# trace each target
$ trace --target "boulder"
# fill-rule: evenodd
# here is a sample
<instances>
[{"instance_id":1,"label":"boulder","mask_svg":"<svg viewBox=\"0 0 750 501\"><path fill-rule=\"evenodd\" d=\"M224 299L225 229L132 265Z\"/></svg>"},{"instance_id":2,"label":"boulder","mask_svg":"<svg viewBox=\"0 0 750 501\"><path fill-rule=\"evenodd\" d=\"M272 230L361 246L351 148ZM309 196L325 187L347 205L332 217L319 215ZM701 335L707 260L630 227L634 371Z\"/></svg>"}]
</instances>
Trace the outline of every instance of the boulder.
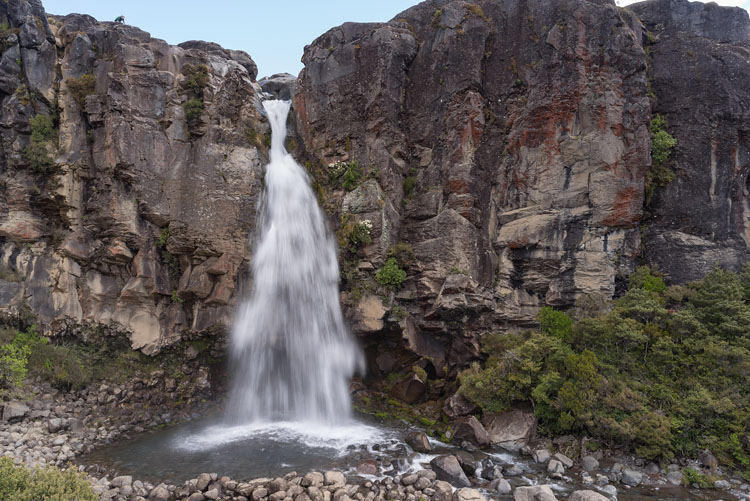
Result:
<instances>
[{"instance_id":1,"label":"boulder","mask_svg":"<svg viewBox=\"0 0 750 501\"><path fill-rule=\"evenodd\" d=\"M449 418L453 419L471 414L479 410L478 406L470 401L458 392L457 392L445 400L442 410Z\"/></svg>"},{"instance_id":2,"label":"boulder","mask_svg":"<svg viewBox=\"0 0 750 501\"><path fill-rule=\"evenodd\" d=\"M448 482L452 485L458 487L470 487L471 484L464 472L457 458L452 455L443 455L435 458L429 462L438 479L444 481Z\"/></svg>"},{"instance_id":3,"label":"boulder","mask_svg":"<svg viewBox=\"0 0 750 501\"><path fill-rule=\"evenodd\" d=\"M391 392L394 397L407 403L415 403L423 396L427 388L426 381L423 381L418 375L414 373L394 385Z\"/></svg>"},{"instance_id":4,"label":"boulder","mask_svg":"<svg viewBox=\"0 0 750 501\"><path fill-rule=\"evenodd\" d=\"M3 421L10 422L20 421L29 414L30 410L28 406L20 402L8 402L4 404L3 409L2 415Z\"/></svg>"},{"instance_id":5,"label":"boulder","mask_svg":"<svg viewBox=\"0 0 750 501\"><path fill-rule=\"evenodd\" d=\"M434 481L433 488L436 491L433 497L433 501L452 501L453 495L453 487L450 483L440 480Z\"/></svg>"},{"instance_id":6,"label":"boulder","mask_svg":"<svg viewBox=\"0 0 750 501\"><path fill-rule=\"evenodd\" d=\"M625 484L634 487L640 485L643 479L644 474L638 471L627 468L622 471L622 477L621 481Z\"/></svg>"},{"instance_id":7,"label":"boulder","mask_svg":"<svg viewBox=\"0 0 750 501\"><path fill-rule=\"evenodd\" d=\"M475 475L477 462L476 458L469 452L464 450L456 451L455 456L459 462L463 470L467 476L471 477Z\"/></svg>"},{"instance_id":8,"label":"boulder","mask_svg":"<svg viewBox=\"0 0 750 501\"><path fill-rule=\"evenodd\" d=\"M509 482L506 479L501 478L493 480L489 485L488 489L495 490L499 493L505 495L512 493L512 488Z\"/></svg>"},{"instance_id":9,"label":"boulder","mask_svg":"<svg viewBox=\"0 0 750 501\"><path fill-rule=\"evenodd\" d=\"M673 485L681 485L683 481L684 476L682 472L680 471L670 471L666 476L667 482Z\"/></svg>"},{"instance_id":10,"label":"boulder","mask_svg":"<svg viewBox=\"0 0 750 501\"><path fill-rule=\"evenodd\" d=\"M405 440L408 445L417 452L427 453L431 451L432 447L427 436L424 432L419 431L415 431L408 434Z\"/></svg>"},{"instance_id":11,"label":"boulder","mask_svg":"<svg viewBox=\"0 0 750 501\"><path fill-rule=\"evenodd\" d=\"M590 472L595 470L599 468L599 463L597 459L592 456L584 456L581 460L581 466L583 470Z\"/></svg>"},{"instance_id":12,"label":"boulder","mask_svg":"<svg viewBox=\"0 0 750 501\"><path fill-rule=\"evenodd\" d=\"M607 497L601 494L594 491L588 490L578 490L580 491L575 491L568 497L568 501L610 501Z\"/></svg>"},{"instance_id":13,"label":"boulder","mask_svg":"<svg viewBox=\"0 0 750 501\"><path fill-rule=\"evenodd\" d=\"M551 454L550 456L550 452L546 449L539 449L535 451L534 451L532 455L532 456L537 463L545 463L550 460Z\"/></svg>"},{"instance_id":14,"label":"boulder","mask_svg":"<svg viewBox=\"0 0 750 501\"><path fill-rule=\"evenodd\" d=\"M468 488L461 488L456 490L454 494L453 501L486 501L486 497L478 491L474 489Z\"/></svg>"},{"instance_id":15,"label":"boulder","mask_svg":"<svg viewBox=\"0 0 750 501\"><path fill-rule=\"evenodd\" d=\"M149 500L154 501L169 501L171 496L169 490L162 483L152 489L149 494Z\"/></svg>"},{"instance_id":16,"label":"boulder","mask_svg":"<svg viewBox=\"0 0 750 501\"><path fill-rule=\"evenodd\" d=\"M346 478L344 474L338 471L327 471L324 475L324 482L326 486L331 486L338 487L346 485Z\"/></svg>"},{"instance_id":17,"label":"boulder","mask_svg":"<svg viewBox=\"0 0 750 501\"><path fill-rule=\"evenodd\" d=\"M519 410L514 410L498 414L488 414L483 420L483 424L489 438L491 444L514 452L518 451L527 444L530 439L536 434L536 421L533 414Z\"/></svg>"},{"instance_id":18,"label":"boulder","mask_svg":"<svg viewBox=\"0 0 750 501\"><path fill-rule=\"evenodd\" d=\"M549 485L539 485L537 486L519 487L514 490L514 501L558 501Z\"/></svg>"},{"instance_id":19,"label":"boulder","mask_svg":"<svg viewBox=\"0 0 750 501\"><path fill-rule=\"evenodd\" d=\"M490 438L488 433L476 417L472 416L467 416L456 419L453 423L452 426L454 433L454 439L467 440L481 446L485 446L490 444Z\"/></svg>"}]
</instances>

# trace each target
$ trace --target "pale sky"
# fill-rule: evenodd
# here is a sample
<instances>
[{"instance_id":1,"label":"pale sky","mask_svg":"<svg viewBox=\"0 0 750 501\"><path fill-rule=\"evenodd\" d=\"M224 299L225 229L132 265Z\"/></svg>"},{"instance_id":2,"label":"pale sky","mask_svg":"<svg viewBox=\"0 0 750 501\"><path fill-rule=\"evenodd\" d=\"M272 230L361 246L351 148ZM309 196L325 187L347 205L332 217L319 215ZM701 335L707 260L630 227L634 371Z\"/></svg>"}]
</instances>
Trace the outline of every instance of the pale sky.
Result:
<instances>
[{"instance_id":1,"label":"pale sky","mask_svg":"<svg viewBox=\"0 0 750 501\"><path fill-rule=\"evenodd\" d=\"M213 0L128 0L42 0L47 13L62 15L74 12L89 14L101 21L111 21L122 13L127 24L134 25L171 44L176 44L189 40L204 40L218 43L226 48L244 50L254 59L259 69L258 77L284 72L297 75L302 68L300 60L305 46L330 29L347 21L370 22L386 22L404 10L417 4L419 0ZM750 0L718 0L718 4L740 6L750 11ZM620 5L634 4L634 0L617 0Z\"/></svg>"}]
</instances>

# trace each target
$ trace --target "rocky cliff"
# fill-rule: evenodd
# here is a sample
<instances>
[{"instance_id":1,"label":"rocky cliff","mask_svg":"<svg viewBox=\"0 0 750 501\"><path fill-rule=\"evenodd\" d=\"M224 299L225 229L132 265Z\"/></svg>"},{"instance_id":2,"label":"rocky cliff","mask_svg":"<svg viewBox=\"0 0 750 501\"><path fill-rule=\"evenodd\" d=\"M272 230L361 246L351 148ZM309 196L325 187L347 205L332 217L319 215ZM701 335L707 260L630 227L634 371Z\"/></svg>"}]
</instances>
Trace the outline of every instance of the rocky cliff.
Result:
<instances>
[{"instance_id":1,"label":"rocky cliff","mask_svg":"<svg viewBox=\"0 0 750 501\"><path fill-rule=\"evenodd\" d=\"M741 9L681 0L663 0L637 3L631 7L652 35L645 41L649 52L649 79L654 93L653 112L663 115L678 143L670 166L675 179L656 191L646 210L644 221L645 255L647 262L666 273L672 282L680 283L700 278L715 264L733 269L750 260L750 38L750 23L747 12Z\"/></svg>"},{"instance_id":2,"label":"rocky cliff","mask_svg":"<svg viewBox=\"0 0 750 501\"><path fill-rule=\"evenodd\" d=\"M194 336L230 321L233 302L248 260L248 236L253 230L268 126L260 114L255 64L247 54L203 42L187 42L175 48L132 26L98 22L88 16L47 17L39 0L0 2L3 53L0 65L1 146L0 155L0 302L9 310L27 307L54 333L89 334L98 325L129 336L133 347L150 354L177 340Z\"/></svg>"},{"instance_id":3,"label":"rocky cliff","mask_svg":"<svg viewBox=\"0 0 750 501\"><path fill-rule=\"evenodd\" d=\"M626 10L607 0L483 1L427 0L383 24L345 24L331 30L306 47L294 101L299 138L321 185L328 185L329 210L344 224L353 219L372 222L372 242L356 251L352 273L344 277L356 327L382 350L384 332L403 337L417 355L429 357L435 367L476 357L479 332L531 325L540 305L569 308L583 297L599 299L615 296L628 273L643 259L659 267L673 283L698 278L716 263L735 268L748 259L748 122L749 100L748 16L746 11L678 0L650 0ZM402 290L385 298L361 293L397 242L413 250L414 258ZM651 166L649 123L655 113L663 114L679 146L667 164L675 182L657 182ZM366 180L350 192L330 182L337 164L356 161Z\"/></svg>"},{"instance_id":4,"label":"rocky cliff","mask_svg":"<svg viewBox=\"0 0 750 501\"><path fill-rule=\"evenodd\" d=\"M529 327L541 305L569 308L583 300L615 297L638 262L654 264L675 284L699 277L716 264L736 268L750 259L750 95L750 23L746 11L680 0L650 0L622 10L610 0L428 0L381 24L344 23L306 46L299 80L282 75L263 82L269 92L294 98L289 149L307 166L341 245L342 299L354 328L370 352L373 371L389 372L401 363L382 353L407 347L429 372L439 375L478 356L481 332ZM0 169L0 300L11 313L29 307L50 332L88 334L97 324L128 335L133 346L151 354L174 342L217 332L231 320L233 306L244 285L268 135L254 63L247 54L200 41L171 46L133 27L99 22L85 15L47 16L38 0L0 2L2 54L0 61ZM650 119L659 113L678 144L657 177L651 160ZM390 285L376 274L390 257L397 257L407 279Z\"/></svg>"}]
</instances>

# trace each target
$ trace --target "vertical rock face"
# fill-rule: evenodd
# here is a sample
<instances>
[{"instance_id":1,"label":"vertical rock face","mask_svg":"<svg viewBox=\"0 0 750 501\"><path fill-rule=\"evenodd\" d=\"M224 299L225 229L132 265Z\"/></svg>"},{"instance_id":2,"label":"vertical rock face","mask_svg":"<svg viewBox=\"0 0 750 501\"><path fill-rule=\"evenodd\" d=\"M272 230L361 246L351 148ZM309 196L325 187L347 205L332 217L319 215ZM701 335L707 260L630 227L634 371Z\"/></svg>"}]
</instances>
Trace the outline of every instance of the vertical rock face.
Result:
<instances>
[{"instance_id":1,"label":"vertical rock face","mask_svg":"<svg viewBox=\"0 0 750 501\"><path fill-rule=\"evenodd\" d=\"M227 322L248 253L247 238L253 227L261 180L261 142L268 125L261 120L255 64L247 54L203 42L171 46L134 27L98 22L88 16L47 17L39 1L11 0L0 4L0 20L5 26L0 63L0 167L3 176L0 191L0 294L6 307L25 303L56 332L78 323L103 324L128 333L133 347L152 354L167 344ZM54 129L41 140L35 118L45 114Z\"/></svg>"},{"instance_id":2,"label":"vertical rock face","mask_svg":"<svg viewBox=\"0 0 750 501\"><path fill-rule=\"evenodd\" d=\"M654 112L662 114L667 119L669 132L678 140L671 166L676 178L665 187L657 189L649 205L646 221L646 255L648 262L666 273L671 281L678 283L699 278L715 264L735 269L750 259L750 18L745 10L682 0L654 0L630 6L652 33L650 45L650 77L655 95Z\"/></svg>"},{"instance_id":3,"label":"vertical rock face","mask_svg":"<svg viewBox=\"0 0 750 501\"><path fill-rule=\"evenodd\" d=\"M425 338L441 340L444 349L431 349L433 359L467 357L476 350L476 332L502 326L531 324L539 305L571 306L580 294L614 294L617 276L627 273L640 247L638 225L642 215L645 173L650 163L646 61L636 18L611 2L578 0L488 1L473 2L429 0L407 10L386 24L345 24L326 33L306 48L294 103L300 137L309 156L323 166L339 160L355 160L374 178L344 197L344 211L374 222L372 244L363 252L378 268L388 247L400 241L412 246L416 260L400 299L412 316L405 331L408 338L435 347ZM362 198L360 190L373 192L380 203L360 211L346 200Z\"/></svg>"}]
</instances>

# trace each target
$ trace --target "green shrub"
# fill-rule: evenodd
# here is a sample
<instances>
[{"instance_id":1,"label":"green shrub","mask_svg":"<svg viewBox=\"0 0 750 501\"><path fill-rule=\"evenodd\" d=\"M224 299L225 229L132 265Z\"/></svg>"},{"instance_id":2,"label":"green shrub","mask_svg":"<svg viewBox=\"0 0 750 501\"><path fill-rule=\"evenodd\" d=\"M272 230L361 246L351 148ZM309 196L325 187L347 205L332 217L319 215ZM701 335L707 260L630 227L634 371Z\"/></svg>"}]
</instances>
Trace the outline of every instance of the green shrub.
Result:
<instances>
[{"instance_id":1,"label":"green shrub","mask_svg":"<svg viewBox=\"0 0 750 501\"><path fill-rule=\"evenodd\" d=\"M405 178L403 184L403 192L405 198L410 198L413 193L417 183L417 176L412 175Z\"/></svg>"},{"instance_id":2,"label":"green shrub","mask_svg":"<svg viewBox=\"0 0 750 501\"><path fill-rule=\"evenodd\" d=\"M28 88L25 84L20 84L15 91L15 95L16 97L22 105L26 105L30 104L31 100L31 95Z\"/></svg>"},{"instance_id":3,"label":"green shrub","mask_svg":"<svg viewBox=\"0 0 750 501\"><path fill-rule=\"evenodd\" d=\"M186 101L183 105L186 117L189 127L195 125L197 121L203 113L204 108L204 104L202 99L197 98L193 98Z\"/></svg>"},{"instance_id":4,"label":"green shrub","mask_svg":"<svg viewBox=\"0 0 750 501\"><path fill-rule=\"evenodd\" d=\"M540 325L541 331L565 341L570 341L571 337L571 332L572 320L567 313L555 310L550 307L542 307L536 318Z\"/></svg>"},{"instance_id":5,"label":"green shrub","mask_svg":"<svg viewBox=\"0 0 750 501\"><path fill-rule=\"evenodd\" d=\"M651 269L647 266L641 266L636 269L636 271L629 276L629 285L630 289L637 288L659 293L666 291L666 286L662 278L652 274Z\"/></svg>"},{"instance_id":6,"label":"green shrub","mask_svg":"<svg viewBox=\"0 0 750 501\"><path fill-rule=\"evenodd\" d=\"M359 248L372 242L371 238L372 224L368 219L354 224L348 238L349 243L352 248Z\"/></svg>"},{"instance_id":7,"label":"green shrub","mask_svg":"<svg viewBox=\"0 0 750 501\"><path fill-rule=\"evenodd\" d=\"M653 115L650 126L652 166L647 172L645 178L645 202L649 203L657 187L664 187L674 180L675 175L673 170L667 165L667 161L670 157L674 148L677 143L676 139L668 133L665 129L667 125L665 118L661 115Z\"/></svg>"},{"instance_id":8,"label":"green shrub","mask_svg":"<svg viewBox=\"0 0 750 501\"><path fill-rule=\"evenodd\" d=\"M362 176L362 172L356 161L352 161L347 165L346 169L343 174L343 181L342 185L345 190L350 191L354 190L357 186Z\"/></svg>"},{"instance_id":9,"label":"green shrub","mask_svg":"<svg viewBox=\"0 0 750 501\"><path fill-rule=\"evenodd\" d=\"M46 174L54 167L54 161L49 152L54 146L57 136L57 130L54 126L53 118L51 116L39 114L32 117L29 121L31 129L31 140L24 150L24 157L27 162L35 172Z\"/></svg>"},{"instance_id":10,"label":"green shrub","mask_svg":"<svg viewBox=\"0 0 750 501\"><path fill-rule=\"evenodd\" d=\"M87 96L95 93L96 77L91 73L76 77L67 78L65 82L75 101L80 111L85 111L85 101Z\"/></svg>"},{"instance_id":11,"label":"green shrub","mask_svg":"<svg viewBox=\"0 0 750 501\"><path fill-rule=\"evenodd\" d=\"M542 430L551 433L581 433L607 443L628 447L643 457L669 459L675 455L690 456L705 448L710 449L723 464L746 472L750 464L750 307L745 294L746 276L716 269L700 281L679 288L667 287L646 268L639 268L630 278L630 289L614 303L612 310L595 316L583 316L571 323L552 309L540 311L541 332L484 336L481 349L489 356L483 367L476 365L459 374L460 392L486 411L505 410L519 402L532 402Z\"/></svg>"},{"instance_id":12,"label":"green shrub","mask_svg":"<svg viewBox=\"0 0 750 501\"><path fill-rule=\"evenodd\" d=\"M383 286L393 289L399 289L407 277L406 272L399 267L395 258L388 258L385 264L376 274L376 280Z\"/></svg>"},{"instance_id":13,"label":"green shrub","mask_svg":"<svg viewBox=\"0 0 750 501\"><path fill-rule=\"evenodd\" d=\"M207 86L209 78L209 68L205 65L200 65L194 66L190 64L186 64L182 71L186 78L185 80L185 84L187 88L199 96L201 96L203 89Z\"/></svg>"},{"instance_id":14,"label":"green shrub","mask_svg":"<svg viewBox=\"0 0 750 501\"><path fill-rule=\"evenodd\" d=\"M15 387L20 387L22 384L27 372L27 361L30 351L28 347L24 346L20 346L13 343L10 343L0 346L0 390Z\"/></svg>"},{"instance_id":15,"label":"green shrub","mask_svg":"<svg viewBox=\"0 0 750 501\"><path fill-rule=\"evenodd\" d=\"M91 484L83 473L79 473L72 467L65 471L51 467L29 470L21 466L15 466L10 458L3 456L0 460L0 499L20 501L97 501L98 497L94 492Z\"/></svg>"},{"instance_id":16,"label":"green shrub","mask_svg":"<svg viewBox=\"0 0 750 501\"><path fill-rule=\"evenodd\" d=\"M667 126L666 119L661 115L658 114L653 116L650 125L650 131L652 146L651 152L653 164L659 166L665 163L668 159L677 143L676 139L665 130Z\"/></svg>"}]
</instances>

